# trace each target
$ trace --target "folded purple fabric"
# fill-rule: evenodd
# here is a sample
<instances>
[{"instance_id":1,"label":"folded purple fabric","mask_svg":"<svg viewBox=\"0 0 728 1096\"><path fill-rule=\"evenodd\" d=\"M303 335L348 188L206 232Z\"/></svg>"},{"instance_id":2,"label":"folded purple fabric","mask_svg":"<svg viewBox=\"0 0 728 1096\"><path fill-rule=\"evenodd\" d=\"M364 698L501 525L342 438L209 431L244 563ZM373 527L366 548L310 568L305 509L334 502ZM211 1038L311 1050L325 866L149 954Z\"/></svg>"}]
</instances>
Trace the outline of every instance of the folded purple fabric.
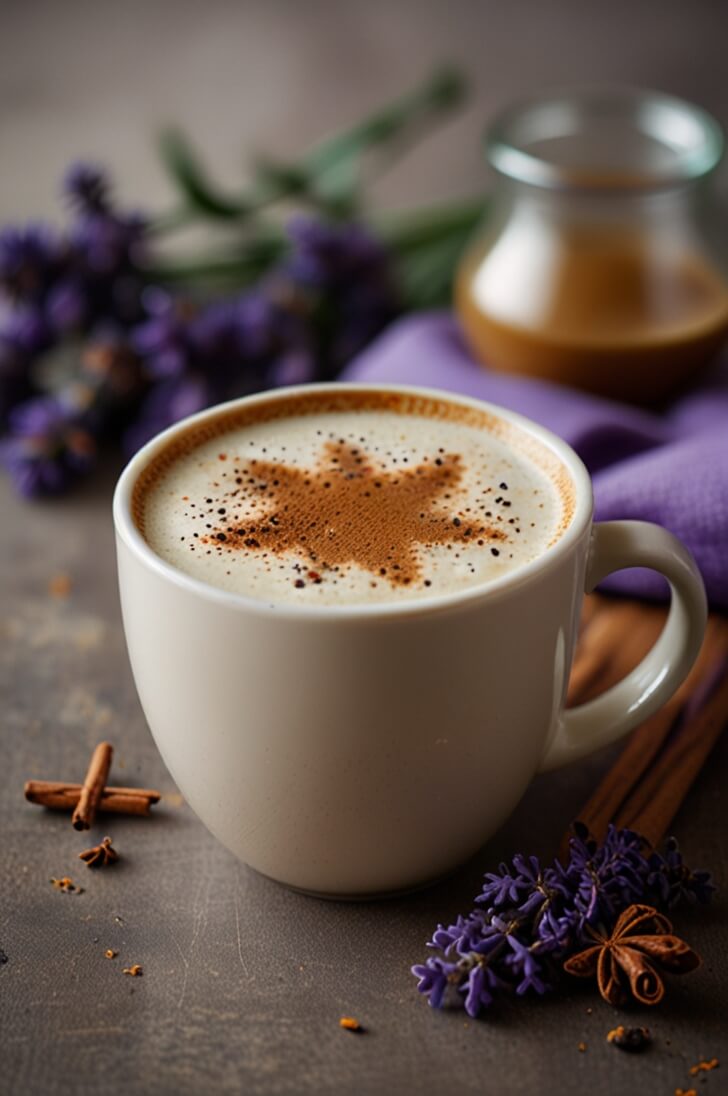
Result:
<instances>
[{"instance_id":1,"label":"folded purple fabric","mask_svg":"<svg viewBox=\"0 0 728 1096\"><path fill-rule=\"evenodd\" d=\"M575 448L593 476L597 520L635 518L656 522L671 530L691 549L703 574L712 607L728 609L728 370L720 367L704 383L660 414L643 410L542 381L490 372L476 364L463 342L451 314L432 313L400 321L364 352L347 370L344 378L351 381L411 384L432 387L481 398L523 414L555 432ZM650 571L635 568L612 577L607 586L616 591L661 599L666 596L666 582Z\"/></svg>"}]
</instances>

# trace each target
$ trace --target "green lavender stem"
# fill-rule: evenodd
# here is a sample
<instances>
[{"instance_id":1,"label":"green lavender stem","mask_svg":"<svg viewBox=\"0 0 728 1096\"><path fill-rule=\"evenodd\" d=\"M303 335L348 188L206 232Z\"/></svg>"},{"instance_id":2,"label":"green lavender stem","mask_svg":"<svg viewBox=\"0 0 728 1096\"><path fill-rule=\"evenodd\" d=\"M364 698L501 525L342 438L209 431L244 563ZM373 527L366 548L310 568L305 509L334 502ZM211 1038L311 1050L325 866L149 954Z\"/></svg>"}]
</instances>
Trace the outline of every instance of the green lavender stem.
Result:
<instances>
[{"instance_id":1,"label":"green lavender stem","mask_svg":"<svg viewBox=\"0 0 728 1096\"><path fill-rule=\"evenodd\" d=\"M211 180L200 158L180 130L167 130L160 136L160 151L163 163L181 195L182 204L153 226L157 232L167 232L196 220L210 220L244 223L275 202L295 198L330 216L353 216L361 207L362 172L365 159L376 152L393 156L426 132L433 121L463 101L466 82L457 71L447 68L436 72L420 87L386 107L379 109L357 125L318 144L297 163L262 162L258 165L253 185L240 193L228 193Z\"/></svg>"}]
</instances>

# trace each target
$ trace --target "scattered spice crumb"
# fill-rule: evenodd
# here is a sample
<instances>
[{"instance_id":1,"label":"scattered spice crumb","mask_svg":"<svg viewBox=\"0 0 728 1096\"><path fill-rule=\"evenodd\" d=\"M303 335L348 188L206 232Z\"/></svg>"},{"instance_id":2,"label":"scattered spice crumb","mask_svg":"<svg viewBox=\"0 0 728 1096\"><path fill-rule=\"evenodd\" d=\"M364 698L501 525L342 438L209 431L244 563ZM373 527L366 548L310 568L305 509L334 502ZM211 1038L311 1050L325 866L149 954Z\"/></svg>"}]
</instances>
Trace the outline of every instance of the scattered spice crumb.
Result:
<instances>
[{"instance_id":1,"label":"scattered spice crumb","mask_svg":"<svg viewBox=\"0 0 728 1096\"><path fill-rule=\"evenodd\" d=\"M651 1042L651 1036L649 1030L643 1027L627 1027L620 1025L608 1032L606 1040L621 1050L632 1052L639 1052L645 1050Z\"/></svg>"},{"instance_id":2,"label":"scattered spice crumb","mask_svg":"<svg viewBox=\"0 0 728 1096\"><path fill-rule=\"evenodd\" d=\"M71 893L80 894L84 893L84 888L77 886L70 877L64 877L59 879L51 878L50 883L57 889L65 893Z\"/></svg>"},{"instance_id":3,"label":"scattered spice crumb","mask_svg":"<svg viewBox=\"0 0 728 1096\"><path fill-rule=\"evenodd\" d=\"M692 1088L685 1090L681 1088L677 1088L675 1091L675 1096L697 1096L697 1092L696 1089Z\"/></svg>"},{"instance_id":4,"label":"scattered spice crumb","mask_svg":"<svg viewBox=\"0 0 728 1096\"><path fill-rule=\"evenodd\" d=\"M110 865L116 862L119 858L117 851L112 846L112 839L108 836L103 838L102 842L98 845L85 850L79 854L79 858L85 861L89 868L98 868Z\"/></svg>"},{"instance_id":5,"label":"scattered spice crumb","mask_svg":"<svg viewBox=\"0 0 728 1096\"><path fill-rule=\"evenodd\" d=\"M692 1066L689 1071L691 1076L695 1076L702 1072L706 1072L711 1071L719 1067L719 1061L716 1057L709 1060L704 1060Z\"/></svg>"},{"instance_id":6,"label":"scattered spice crumb","mask_svg":"<svg viewBox=\"0 0 728 1096\"><path fill-rule=\"evenodd\" d=\"M61 599L69 597L72 587L72 582L70 576L66 573L61 572L52 576L48 583L48 590L50 595L55 598Z\"/></svg>"},{"instance_id":7,"label":"scattered spice crumb","mask_svg":"<svg viewBox=\"0 0 728 1096\"><path fill-rule=\"evenodd\" d=\"M105 950L104 954L107 959L115 959L118 955L118 951L110 948Z\"/></svg>"},{"instance_id":8,"label":"scattered spice crumb","mask_svg":"<svg viewBox=\"0 0 728 1096\"><path fill-rule=\"evenodd\" d=\"M343 1029L356 1033L363 1033L365 1029L361 1025L358 1020L352 1017L345 1016L340 1018L339 1022L339 1026Z\"/></svg>"},{"instance_id":9,"label":"scattered spice crumb","mask_svg":"<svg viewBox=\"0 0 728 1096\"><path fill-rule=\"evenodd\" d=\"M584 1042L579 1042L578 1046L577 1047L578 1051L582 1053L586 1052L587 1048L587 1044Z\"/></svg>"},{"instance_id":10,"label":"scattered spice crumb","mask_svg":"<svg viewBox=\"0 0 728 1096\"><path fill-rule=\"evenodd\" d=\"M139 964L133 964L131 967L123 969L122 973L129 976L134 977L138 977L143 975L143 967Z\"/></svg>"},{"instance_id":11,"label":"scattered spice crumb","mask_svg":"<svg viewBox=\"0 0 728 1096\"><path fill-rule=\"evenodd\" d=\"M587 1007L586 1012L587 1015L592 1015L593 1013L593 1008L591 1007Z\"/></svg>"}]
</instances>

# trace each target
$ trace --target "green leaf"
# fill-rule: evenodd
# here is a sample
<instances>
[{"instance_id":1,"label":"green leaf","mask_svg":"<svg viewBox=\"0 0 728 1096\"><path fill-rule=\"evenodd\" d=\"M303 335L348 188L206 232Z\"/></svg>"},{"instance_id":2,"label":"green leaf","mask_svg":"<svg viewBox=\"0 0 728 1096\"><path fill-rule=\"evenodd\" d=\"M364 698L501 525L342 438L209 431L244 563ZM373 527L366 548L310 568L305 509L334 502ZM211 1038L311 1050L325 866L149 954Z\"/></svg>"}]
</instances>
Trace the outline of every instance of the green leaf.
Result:
<instances>
[{"instance_id":1,"label":"green leaf","mask_svg":"<svg viewBox=\"0 0 728 1096\"><path fill-rule=\"evenodd\" d=\"M250 204L243 199L237 199L227 196L208 179L199 159L187 138L178 129L167 129L159 136L159 148L163 164L173 180L182 192L188 204L192 209L216 219L232 219L247 216L250 212Z\"/></svg>"},{"instance_id":2,"label":"green leaf","mask_svg":"<svg viewBox=\"0 0 728 1096\"><path fill-rule=\"evenodd\" d=\"M420 87L385 108L381 108L353 127L324 141L313 149L303 160L303 164L317 193L325 198L348 199L349 203L354 203L356 189L361 183L361 159L367 153L388 148L391 152L396 141L401 144L412 139L423 126L437 116L459 104L465 96L466 84L464 77L456 69L446 68L438 71Z\"/></svg>"},{"instance_id":3,"label":"green leaf","mask_svg":"<svg viewBox=\"0 0 728 1096\"><path fill-rule=\"evenodd\" d=\"M257 166L254 185L238 196L231 196L212 182L187 138L179 130L171 129L162 133L159 145L164 166L183 195L186 208L174 211L154 224L157 232L169 232L196 217L241 221L254 218L258 211L275 202L292 198L308 203L325 215L337 218L359 216L361 212L364 185L363 170L372 153L387 154L391 158L426 129L427 125L462 101L466 88L464 77L456 69L444 68L434 73L423 85L388 106L379 109L354 126L323 141L296 163L264 161Z\"/></svg>"}]
</instances>

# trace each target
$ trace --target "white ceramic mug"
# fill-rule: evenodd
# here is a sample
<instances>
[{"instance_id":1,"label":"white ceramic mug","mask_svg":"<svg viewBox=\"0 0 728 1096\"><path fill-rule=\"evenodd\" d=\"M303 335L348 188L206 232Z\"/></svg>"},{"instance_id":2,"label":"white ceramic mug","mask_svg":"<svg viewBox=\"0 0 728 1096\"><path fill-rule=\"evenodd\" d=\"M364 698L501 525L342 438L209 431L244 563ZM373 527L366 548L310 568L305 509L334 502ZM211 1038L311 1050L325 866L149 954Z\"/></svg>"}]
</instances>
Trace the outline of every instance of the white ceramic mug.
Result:
<instances>
[{"instance_id":1,"label":"white ceramic mug","mask_svg":"<svg viewBox=\"0 0 728 1096\"><path fill-rule=\"evenodd\" d=\"M700 575L686 547L662 527L632 520L593 524L590 476L573 450L554 435L516 414L472 400L411 388L396 391L482 408L524 430L557 456L574 485L573 520L558 540L534 560L491 582L452 593L384 604L308 607L269 604L208 586L174 569L152 551L133 522L130 503L135 482L157 452L194 424L220 414L216 407L170 428L137 453L122 474L114 498L121 600L129 654L140 699L156 743L183 795L212 833L251 867L290 886L319 894L356 897L416 887L444 875L473 854L512 811L534 774L583 757L629 731L661 706L683 680L699 651L706 623L706 599ZM563 710L583 596L612 571L637 565L656 569L669 580L673 598L665 629L641 665L599 698L567 712ZM247 398L264 404L295 394L289 389Z\"/></svg>"}]
</instances>

